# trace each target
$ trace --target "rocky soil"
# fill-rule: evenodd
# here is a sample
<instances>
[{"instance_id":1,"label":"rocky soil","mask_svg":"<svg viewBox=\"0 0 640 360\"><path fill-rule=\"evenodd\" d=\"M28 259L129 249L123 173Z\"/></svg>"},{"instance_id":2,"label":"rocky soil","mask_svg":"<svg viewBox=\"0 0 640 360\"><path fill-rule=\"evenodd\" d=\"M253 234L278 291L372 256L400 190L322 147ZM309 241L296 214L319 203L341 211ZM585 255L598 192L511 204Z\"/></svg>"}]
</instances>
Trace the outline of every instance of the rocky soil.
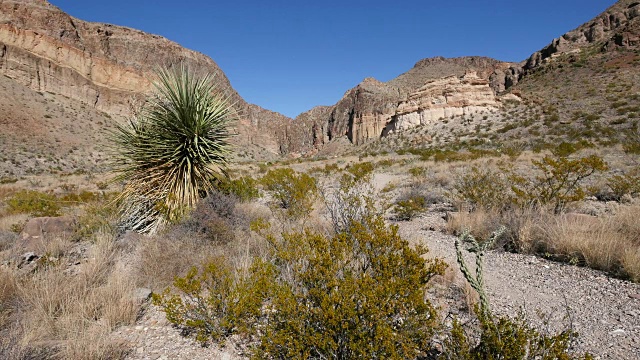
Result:
<instances>
[{"instance_id":1,"label":"rocky soil","mask_svg":"<svg viewBox=\"0 0 640 360\"><path fill-rule=\"evenodd\" d=\"M492 308L497 314L515 316L522 313L542 331L558 331L570 326L579 333L575 350L591 352L598 359L640 359L640 285L612 278L600 272L584 268L552 262L532 256L499 252L489 252L485 259L485 280ZM235 346L233 341L223 349L216 347L204 348L190 338L182 336L180 330L172 327L159 309L149 304L144 315L135 325L121 328L114 334L114 338L125 342L132 350L127 359L242 359L241 350ZM441 232L445 225L442 212L434 211L408 222L398 222L402 236L415 243L422 243L429 247L431 255L444 258L454 270L430 290L430 296L442 310L442 316L455 315L464 320L469 318L469 303L474 300L466 300L464 281L455 264L454 237ZM468 299L473 299L473 293L467 290Z\"/></svg>"},{"instance_id":2,"label":"rocky soil","mask_svg":"<svg viewBox=\"0 0 640 360\"><path fill-rule=\"evenodd\" d=\"M570 326L580 334L575 350L590 352L600 359L640 359L640 285L612 278L598 271L549 261L534 256L491 251L485 258L485 280L492 308L498 314L516 316L522 309L528 318L542 329L546 328L537 314L539 309L550 321L549 328L557 330ZM401 234L408 239L428 246L432 255L443 257L453 268L457 269L453 236L444 234L441 230L444 226L443 213L433 212L409 222L399 223ZM443 311L462 316L466 306L461 306L459 296L455 296L455 286L438 302ZM464 284L462 274L456 271L454 283Z\"/></svg>"}]
</instances>

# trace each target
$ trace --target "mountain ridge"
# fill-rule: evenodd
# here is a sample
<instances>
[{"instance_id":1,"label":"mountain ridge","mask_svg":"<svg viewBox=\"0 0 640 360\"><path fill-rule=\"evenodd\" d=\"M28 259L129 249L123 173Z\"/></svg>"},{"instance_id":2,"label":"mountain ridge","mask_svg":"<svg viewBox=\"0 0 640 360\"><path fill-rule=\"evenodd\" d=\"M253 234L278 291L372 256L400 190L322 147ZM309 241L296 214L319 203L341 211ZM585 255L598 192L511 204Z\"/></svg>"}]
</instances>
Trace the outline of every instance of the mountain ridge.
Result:
<instances>
[{"instance_id":1,"label":"mountain ridge","mask_svg":"<svg viewBox=\"0 0 640 360\"><path fill-rule=\"evenodd\" d=\"M487 98L487 89L491 89L496 97L495 105L489 100L489 108L477 109L480 113L500 106L500 96L507 94L522 81L561 55L568 53L577 54L581 49L598 44L600 51L624 45L633 46L639 43L638 36L639 3L629 0L619 1L591 20L561 36L520 63L506 62L482 56L446 58L440 56L418 60L411 69L384 83L369 77L347 91L335 105L315 107L300 114L294 119L246 102L237 92L214 60L199 52L187 49L164 37L121 26L83 21L66 14L45 0L0 1L0 73L38 92L49 92L73 99L114 116L127 116L149 90L154 67L184 61L193 67L217 74L222 90L233 98L241 116L236 125L237 135L234 139L238 158L271 160L284 156L314 155L330 142L340 138L347 138L352 144L359 145L386 135L393 129L405 128L395 124L399 116L410 117L412 125L432 123L438 118L431 109L437 103L444 109L442 114L470 114L473 98ZM451 76L457 77L461 81L432 82ZM479 80L464 80L465 75L475 73ZM422 89L427 83L440 88ZM405 113L406 109L413 109L415 113ZM427 97L418 99L417 92Z\"/></svg>"}]
</instances>

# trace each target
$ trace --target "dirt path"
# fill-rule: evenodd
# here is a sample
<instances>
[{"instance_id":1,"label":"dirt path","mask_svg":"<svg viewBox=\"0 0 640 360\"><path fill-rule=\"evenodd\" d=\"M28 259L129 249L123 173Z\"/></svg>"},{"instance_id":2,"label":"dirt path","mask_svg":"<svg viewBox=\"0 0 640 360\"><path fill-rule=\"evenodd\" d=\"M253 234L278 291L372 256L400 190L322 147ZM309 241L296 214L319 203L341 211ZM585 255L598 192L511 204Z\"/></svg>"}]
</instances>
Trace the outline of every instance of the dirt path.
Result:
<instances>
[{"instance_id":1,"label":"dirt path","mask_svg":"<svg viewBox=\"0 0 640 360\"><path fill-rule=\"evenodd\" d=\"M590 352L601 359L640 359L640 285L611 278L600 272L584 268L552 262L532 256L490 251L485 258L485 280L492 308L498 314L516 315L523 306L528 319L540 323L535 310L540 310L550 316L552 328L562 327L571 322L575 331L580 334L577 350ZM402 235L413 242L422 243L428 246L433 255L442 257L453 267L457 267L455 259L454 237L444 234L440 231L445 224L441 213L431 213L410 222L398 223ZM462 275L458 273L455 280L462 284Z\"/></svg>"}]
</instances>

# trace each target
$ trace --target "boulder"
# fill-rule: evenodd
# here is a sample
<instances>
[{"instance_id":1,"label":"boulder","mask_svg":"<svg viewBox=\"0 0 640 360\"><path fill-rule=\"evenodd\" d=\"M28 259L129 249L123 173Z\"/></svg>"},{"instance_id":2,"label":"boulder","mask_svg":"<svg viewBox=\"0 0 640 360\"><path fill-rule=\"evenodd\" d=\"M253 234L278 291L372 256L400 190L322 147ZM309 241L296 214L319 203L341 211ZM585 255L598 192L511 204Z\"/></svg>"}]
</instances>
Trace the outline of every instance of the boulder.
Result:
<instances>
[{"instance_id":1,"label":"boulder","mask_svg":"<svg viewBox=\"0 0 640 360\"><path fill-rule=\"evenodd\" d=\"M64 216L62 217L43 217L33 218L28 221L24 227L20 235L20 240L22 244L22 247L29 251L35 251L38 244L56 237L69 237L74 233L77 225L76 218Z\"/></svg>"}]
</instances>

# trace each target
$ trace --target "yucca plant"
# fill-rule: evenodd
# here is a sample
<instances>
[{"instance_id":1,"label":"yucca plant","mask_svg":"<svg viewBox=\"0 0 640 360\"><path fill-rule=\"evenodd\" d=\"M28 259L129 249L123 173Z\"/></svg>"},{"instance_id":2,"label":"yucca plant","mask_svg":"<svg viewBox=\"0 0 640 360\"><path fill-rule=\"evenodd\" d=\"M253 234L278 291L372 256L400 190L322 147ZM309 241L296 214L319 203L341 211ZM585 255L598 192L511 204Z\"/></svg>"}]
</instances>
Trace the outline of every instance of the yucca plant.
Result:
<instances>
[{"instance_id":1,"label":"yucca plant","mask_svg":"<svg viewBox=\"0 0 640 360\"><path fill-rule=\"evenodd\" d=\"M125 182L124 188L118 198L122 217L122 225L125 229L145 233L154 232L165 224L179 219L196 204L203 194L212 189L216 179L226 176L225 169L229 152L230 122L237 117L230 99L217 88L212 75L198 76L183 64L158 70L154 92L136 116L125 124L117 126L112 135L112 166L117 175L114 180Z\"/></svg>"}]
</instances>

